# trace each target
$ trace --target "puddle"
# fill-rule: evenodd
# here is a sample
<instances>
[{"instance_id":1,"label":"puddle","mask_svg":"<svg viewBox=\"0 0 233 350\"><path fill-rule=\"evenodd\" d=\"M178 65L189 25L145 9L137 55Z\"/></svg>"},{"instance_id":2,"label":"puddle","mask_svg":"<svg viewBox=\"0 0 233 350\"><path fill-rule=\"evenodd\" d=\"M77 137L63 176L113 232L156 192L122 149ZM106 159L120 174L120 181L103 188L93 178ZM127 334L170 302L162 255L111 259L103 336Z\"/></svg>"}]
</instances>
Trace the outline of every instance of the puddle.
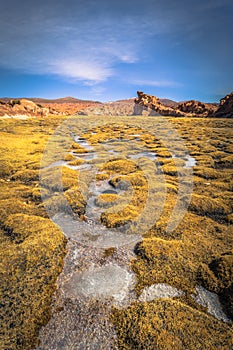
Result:
<instances>
[{"instance_id":1,"label":"puddle","mask_svg":"<svg viewBox=\"0 0 233 350\"><path fill-rule=\"evenodd\" d=\"M112 154L116 154L116 155L120 153L116 151L111 149L112 150L107 150L107 152Z\"/></svg>"},{"instance_id":2,"label":"puddle","mask_svg":"<svg viewBox=\"0 0 233 350\"><path fill-rule=\"evenodd\" d=\"M184 168L188 168L192 167L196 165L196 159L193 157L189 155L186 155L186 156L182 158L183 160L184 158L185 162ZM179 158L179 157L173 154L172 153L172 158Z\"/></svg>"},{"instance_id":3,"label":"puddle","mask_svg":"<svg viewBox=\"0 0 233 350\"><path fill-rule=\"evenodd\" d=\"M142 157L146 157L146 158L154 160L156 158L156 154L152 152L148 152L144 151L146 152L140 152L136 154L127 156L131 159L138 159Z\"/></svg>"},{"instance_id":4,"label":"puddle","mask_svg":"<svg viewBox=\"0 0 233 350\"><path fill-rule=\"evenodd\" d=\"M73 166L68 164L69 162L61 160L54 162L43 168L45 169L49 169L55 167L64 166L73 170L77 170L81 169L82 166L86 165L86 166L90 164L82 164L77 166Z\"/></svg>"},{"instance_id":5,"label":"puddle","mask_svg":"<svg viewBox=\"0 0 233 350\"><path fill-rule=\"evenodd\" d=\"M196 159L194 157L188 156L186 160L185 168L192 167L196 165Z\"/></svg>"},{"instance_id":6,"label":"puddle","mask_svg":"<svg viewBox=\"0 0 233 350\"><path fill-rule=\"evenodd\" d=\"M89 188L90 191L92 195L91 196L88 200L87 202L85 214L86 219L89 220L100 222L100 219L101 213L105 211L106 209L96 205L96 200L100 194L118 194L119 190L115 189L110 185L108 180L104 180L97 183L92 183Z\"/></svg>"},{"instance_id":7,"label":"puddle","mask_svg":"<svg viewBox=\"0 0 233 350\"><path fill-rule=\"evenodd\" d=\"M89 145L90 144L86 141L87 140L78 136L75 136L74 139L74 141L80 145L82 147L86 149L91 150L93 149L93 147Z\"/></svg>"},{"instance_id":8,"label":"puddle","mask_svg":"<svg viewBox=\"0 0 233 350\"><path fill-rule=\"evenodd\" d=\"M78 298L82 297L95 298L104 300L109 298L113 298L113 303L117 304L121 303L126 299L130 289L131 289L135 283L135 278L133 274L128 272L126 268L122 268L116 264L109 264L104 266L98 267L91 267L87 270L81 273L80 272L74 273L67 283L63 287L67 297L72 298Z\"/></svg>"},{"instance_id":9,"label":"puddle","mask_svg":"<svg viewBox=\"0 0 233 350\"><path fill-rule=\"evenodd\" d=\"M71 154L75 156L78 159L79 158L83 159L88 160L96 159L97 158L97 154L95 152L83 153L78 153L72 152Z\"/></svg>"}]
</instances>

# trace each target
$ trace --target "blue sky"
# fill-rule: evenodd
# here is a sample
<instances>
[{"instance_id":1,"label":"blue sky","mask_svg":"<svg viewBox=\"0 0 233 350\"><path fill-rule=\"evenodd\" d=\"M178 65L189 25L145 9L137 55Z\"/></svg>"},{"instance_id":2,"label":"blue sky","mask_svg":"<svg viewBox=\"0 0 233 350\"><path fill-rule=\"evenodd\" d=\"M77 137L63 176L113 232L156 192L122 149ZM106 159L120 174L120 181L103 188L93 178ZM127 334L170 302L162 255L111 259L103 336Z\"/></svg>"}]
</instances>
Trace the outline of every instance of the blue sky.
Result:
<instances>
[{"instance_id":1,"label":"blue sky","mask_svg":"<svg viewBox=\"0 0 233 350\"><path fill-rule=\"evenodd\" d=\"M52 98L68 96L105 101L134 97L138 89L148 93L177 100L196 99L206 101L215 101L233 90L233 4L232 0L146 0L142 1L122 0L115 1L99 0L45 0L36 1L28 0L1 0L0 23L0 96L23 97L41 97Z\"/></svg>"}]
</instances>

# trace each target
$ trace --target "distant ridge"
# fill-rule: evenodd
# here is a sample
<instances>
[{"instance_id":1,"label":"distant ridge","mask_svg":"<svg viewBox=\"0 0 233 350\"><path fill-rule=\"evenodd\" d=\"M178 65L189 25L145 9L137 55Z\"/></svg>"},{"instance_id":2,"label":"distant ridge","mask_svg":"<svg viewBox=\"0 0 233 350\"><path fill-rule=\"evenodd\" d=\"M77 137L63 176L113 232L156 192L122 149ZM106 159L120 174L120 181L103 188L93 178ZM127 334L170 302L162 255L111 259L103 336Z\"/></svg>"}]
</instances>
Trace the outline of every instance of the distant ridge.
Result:
<instances>
[{"instance_id":1,"label":"distant ridge","mask_svg":"<svg viewBox=\"0 0 233 350\"><path fill-rule=\"evenodd\" d=\"M39 98L35 97L29 98L31 97L18 97L14 98L6 97L0 98L1 101L8 102L11 100L19 100L26 99L34 102L35 103L101 103L98 101L88 100L84 100L76 98L69 96L66 97L54 99Z\"/></svg>"}]
</instances>

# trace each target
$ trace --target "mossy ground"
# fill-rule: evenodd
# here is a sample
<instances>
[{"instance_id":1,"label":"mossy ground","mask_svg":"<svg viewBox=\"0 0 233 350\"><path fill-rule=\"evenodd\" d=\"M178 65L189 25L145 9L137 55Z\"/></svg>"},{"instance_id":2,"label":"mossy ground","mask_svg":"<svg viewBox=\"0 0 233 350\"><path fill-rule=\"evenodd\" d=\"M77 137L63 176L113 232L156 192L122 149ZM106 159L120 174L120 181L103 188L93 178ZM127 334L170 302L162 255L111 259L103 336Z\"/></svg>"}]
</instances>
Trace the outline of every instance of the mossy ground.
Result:
<instances>
[{"instance_id":1,"label":"mossy ground","mask_svg":"<svg viewBox=\"0 0 233 350\"><path fill-rule=\"evenodd\" d=\"M144 204L148 196L148 184L146 174L142 169L147 160L141 159L141 168L132 160L126 159L124 141L132 143L132 155L143 148L156 154L155 166L159 169L154 178L155 200L159 202L166 189L166 201L160 217L149 230L141 232L145 238L135 249L137 256L131 266L137 277L136 291L139 295L144 287L157 283L167 283L183 290L186 294L179 303L177 300L157 301L141 304L137 303L123 310L114 310L113 321L116 326L120 349L230 349L232 342L230 326L211 317L190 298L196 285L201 285L218 294L228 316L233 317L232 282L232 161L233 142L231 136L232 120L169 118L170 122L183 138L190 155L196 158L197 163L193 168L194 186L191 201L185 216L176 229L170 235L166 231L166 227L177 199L178 185L178 173L184 165L183 161L174 161L170 152L159 138L155 137L156 132L153 128L153 118L138 118L145 126L148 122L150 132L134 126L131 118L118 117L115 123L98 127L91 127L94 118L85 118L90 126L88 131L83 135L94 148L101 149L101 144L113 142L114 150L120 153L104 164L98 159L93 161L98 168L97 181L109 180L114 189L124 190L124 195L112 194L100 195L96 203L105 210L100 219L108 227L117 227L136 220L144 208ZM44 205L53 211L65 208L67 199L75 215L84 216L88 194L88 173L85 179L78 179L76 171L65 167L61 167L63 189L65 196L60 197L59 184L54 177L54 169L47 170L43 183L43 189L39 189L39 175L40 161L46 142L56 126L65 119L61 117L43 119L15 120L2 120L0 125L1 147L1 185L0 204L1 226L0 235L2 263L0 270L2 278L2 298L4 306L3 349L29 349L35 345L39 329L49 318L51 300L56 278L61 270L65 249L65 240L59 229L49 221ZM75 166L85 162L77 160L73 154L89 153L74 142L69 148L75 153L64 154L64 159ZM56 202L48 197L51 190L59 198ZM113 254L115 250L111 248L105 252L106 257ZM115 205L115 213L108 211L110 203ZM165 189L161 183L161 172L166 180ZM174 143L174 150L179 154L178 144ZM136 134L141 134L139 140L135 142ZM44 204L40 201L43 190ZM51 154L51 161L57 160ZM163 131L163 121L159 129ZM80 129L77 125L77 136ZM184 194L183 201L187 200Z\"/></svg>"},{"instance_id":2,"label":"mossy ground","mask_svg":"<svg viewBox=\"0 0 233 350\"><path fill-rule=\"evenodd\" d=\"M119 349L130 350L136 349L143 350L174 350L172 349L180 350L187 349L191 350L204 349L208 350L215 349L220 349L229 350L232 343L232 332L229 326L215 319L176 300L158 300L153 302L143 303L136 303L130 307L122 310L114 310L113 315L113 321L116 325L119 342L118 343Z\"/></svg>"},{"instance_id":3,"label":"mossy ground","mask_svg":"<svg viewBox=\"0 0 233 350\"><path fill-rule=\"evenodd\" d=\"M47 217L47 213L41 205L41 195L39 185L39 172L41 156L46 142L56 125L60 122L62 118L54 118L50 119L33 119L25 121L13 120L2 120L0 124L1 146L1 166L0 223L1 227L0 236L0 254L1 294L1 327L0 349L30 349L36 346L39 330L41 326L46 324L50 317L52 296L54 292L57 275L62 271L63 261L65 253L66 239L57 227Z\"/></svg>"}]
</instances>

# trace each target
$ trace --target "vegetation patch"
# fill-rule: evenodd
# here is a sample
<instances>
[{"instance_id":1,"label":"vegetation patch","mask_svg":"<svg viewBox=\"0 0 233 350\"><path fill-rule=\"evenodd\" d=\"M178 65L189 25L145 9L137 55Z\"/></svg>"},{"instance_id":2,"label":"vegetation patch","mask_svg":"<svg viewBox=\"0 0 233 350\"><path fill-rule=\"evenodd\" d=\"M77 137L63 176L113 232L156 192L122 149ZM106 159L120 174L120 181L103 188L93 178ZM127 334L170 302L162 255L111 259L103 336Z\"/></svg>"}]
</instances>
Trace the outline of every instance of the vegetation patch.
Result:
<instances>
[{"instance_id":1,"label":"vegetation patch","mask_svg":"<svg viewBox=\"0 0 233 350\"><path fill-rule=\"evenodd\" d=\"M157 300L147 303L136 303L130 307L122 310L115 310L113 313L113 321L116 327L118 338L118 345L119 349L132 350L138 349L143 350L171 350L175 349L180 350L188 349L192 350L201 349L221 349L228 350L231 343L233 334L231 328L222 322L215 319L178 301L172 300Z\"/></svg>"}]
</instances>

